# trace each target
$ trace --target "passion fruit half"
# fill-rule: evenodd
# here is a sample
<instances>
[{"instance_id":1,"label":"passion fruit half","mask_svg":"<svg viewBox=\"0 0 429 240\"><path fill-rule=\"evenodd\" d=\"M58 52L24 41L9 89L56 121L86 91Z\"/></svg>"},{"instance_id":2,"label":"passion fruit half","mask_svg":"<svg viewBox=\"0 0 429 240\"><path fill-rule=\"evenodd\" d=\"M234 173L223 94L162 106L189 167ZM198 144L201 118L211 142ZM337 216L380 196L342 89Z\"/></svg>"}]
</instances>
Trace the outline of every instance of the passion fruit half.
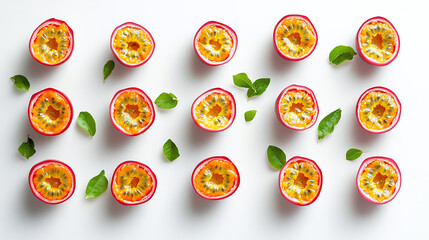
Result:
<instances>
[{"instance_id":1,"label":"passion fruit half","mask_svg":"<svg viewBox=\"0 0 429 240\"><path fill-rule=\"evenodd\" d=\"M322 186L323 180L322 173L320 169L316 163L312 160L307 158L295 156L288 161L286 163L283 167L280 172L279 179L279 183L280 191L284 198L294 204L301 206L305 206L310 204L314 202L318 197L320 193Z\"/></svg>"},{"instance_id":2,"label":"passion fruit half","mask_svg":"<svg viewBox=\"0 0 429 240\"><path fill-rule=\"evenodd\" d=\"M73 194L75 189L75 176L73 170L69 166L62 162L54 160L47 160L34 165L31 169L29 173L29 182L30 188L34 195L40 200L46 203L51 204L58 204L63 202L70 198Z\"/></svg>"},{"instance_id":3,"label":"passion fruit half","mask_svg":"<svg viewBox=\"0 0 429 240\"><path fill-rule=\"evenodd\" d=\"M73 108L69 99L61 92L55 89L51 88L47 88L32 95L29 103L28 110L28 115L30 123L34 130L44 135L52 136L53 135L58 135L62 133L70 126L73 116Z\"/></svg>"},{"instance_id":4,"label":"passion fruit half","mask_svg":"<svg viewBox=\"0 0 429 240\"><path fill-rule=\"evenodd\" d=\"M396 126L400 118L401 114L401 104L395 93L388 89L383 87L374 87L365 91L360 97L357 103L356 110L356 115L359 123L362 128L367 131L373 133L383 133L389 131Z\"/></svg>"},{"instance_id":5,"label":"passion fruit half","mask_svg":"<svg viewBox=\"0 0 429 240\"><path fill-rule=\"evenodd\" d=\"M282 124L291 129L296 130L304 130L309 128L314 125L317 119L319 112L318 104L315 96L312 90L306 87L297 85L290 85L283 90L279 95L277 99L276 106L276 113L278 118Z\"/></svg>"},{"instance_id":6,"label":"passion fruit half","mask_svg":"<svg viewBox=\"0 0 429 240\"><path fill-rule=\"evenodd\" d=\"M150 200L153 196L155 192L157 185L157 180L155 175L149 167L142 163L134 161L127 161L120 164L115 170L113 174L111 186L111 191L114 198L120 203L124 205L136 205L144 203Z\"/></svg>"},{"instance_id":7,"label":"passion fruit half","mask_svg":"<svg viewBox=\"0 0 429 240\"><path fill-rule=\"evenodd\" d=\"M302 60L306 58L313 52L317 45L318 39L317 33L315 28L309 18L305 16L301 15L287 15L280 20L277 24L274 29L273 37L274 43L275 48L278 54L284 58L289 60L294 61Z\"/></svg>"},{"instance_id":8,"label":"passion fruit half","mask_svg":"<svg viewBox=\"0 0 429 240\"><path fill-rule=\"evenodd\" d=\"M222 156L214 156L216 157L211 157L204 160L197 165L192 174L192 178L191 179L193 188L198 195L205 199L212 200L218 200L226 198L232 195L237 189L240 183L240 178L239 173L236 167L231 160L226 157Z\"/></svg>"},{"instance_id":9,"label":"passion fruit half","mask_svg":"<svg viewBox=\"0 0 429 240\"><path fill-rule=\"evenodd\" d=\"M392 23L386 19L382 17L374 17L364 22L357 32L356 43L358 52L362 59L371 64L379 66L384 66L390 64L397 56L399 52L400 45L400 41L398 33Z\"/></svg>"},{"instance_id":10,"label":"passion fruit half","mask_svg":"<svg viewBox=\"0 0 429 240\"><path fill-rule=\"evenodd\" d=\"M217 132L225 130L230 127L233 122L235 118L236 113L236 109L235 100L232 94L229 92L220 88L215 88L205 92L196 99L193 104L191 110L192 117L197 126L207 131L213 132Z\"/></svg>"},{"instance_id":11,"label":"passion fruit half","mask_svg":"<svg viewBox=\"0 0 429 240\"><path fill-rule=\"evenodd\" d=\"M212 66L216 66L224 64L231 60L235 53L237 46L237 36L233 29L226 25L218 22L213 21L209 21L202 26L197 32L194 38L194 47L195 51L200 59L205 63Z\"/></svg>"},{"instance_id":12,"label":"passion fruit half","mask_svg":"<svg viewBox=\"0 0 429 240\"><path fill-rule=\"evenodd\" d=\"M155 111L153 104L151 100L141 89L132 87L121 90L116 93L113 98L110 105L110 116L112 123L116 129L126 135L131 136L135 136L140 134L144 132L151 126L154 121L155 117Z\"/></svg>"},{"instance_id":13,"label":"passion fruit half","mask_svg":"<svg viewBox=\"0 0 429 240\"><path fill-rule=\"evenodd\" d=\"M30 39L29 46L30 53L33 58L40 63L49 66L55 66L63 63L70 57L74 47L74 38L72 29L68 26L66 22L57 19L51 18L40 25L36 28L32 35Z\"/></svg>"},{"instance_id":14,"label":"passion fruit half","mask_svg":"<svg viewBox=\"0 0 429 240\"><path fill-rule=\"evenodd\" d=\"M143 27L135 23L131 22L127 22L115 28L111 36L110 44L112 52L119 61L126 66L130 67L134 67L142 65L148 61L151 57L154 51L155 47L155 43L153 38L149 32Z\"/></svg>"},{"instance_id":15,"label":"passion fruit half","mask_svg":"<svg viewBox=\"0 0 429 240\"><path fill-rule=\"evenodd\" d=\"M394 199L399 191L401 186L401 173L398 166L394 160L386 157L375 156L368 158L362 162L356 177L356 183L358 190L362 197L371 202L377 204L384 204Z\"/></svg>"}]
</instances>

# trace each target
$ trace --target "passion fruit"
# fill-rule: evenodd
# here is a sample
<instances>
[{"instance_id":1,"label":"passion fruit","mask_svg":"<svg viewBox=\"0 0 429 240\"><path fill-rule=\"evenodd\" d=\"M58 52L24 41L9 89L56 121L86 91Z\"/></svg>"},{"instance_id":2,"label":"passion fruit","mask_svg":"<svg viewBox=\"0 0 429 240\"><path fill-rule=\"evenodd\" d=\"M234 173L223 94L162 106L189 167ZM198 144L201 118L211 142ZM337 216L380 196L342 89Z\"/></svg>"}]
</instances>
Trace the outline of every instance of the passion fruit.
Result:
<instances>
[{"instance_id":1,"label":"passion fruit","mask_svg":"<svg viewBox=\"0 0 429 240\"><path fill-rule=\"evenodd\" d=\"M204 160L197 165L192 174L192 178L191 179L193 188L198 195L205 199L212 200L218 200L226 198L232 195L237 189L240 183L240 178L239 173L236 167L231 160L226 157L222 156L214 156L216 157L211 157Z\"/></svg>"},{"instance_id":2,"label":"passion fruit","mask_svg":"<svg viewBox=\"0 0 429 240\"><path fill-rule=\"evenodd\" d=\"M400 118L401 114L401 104L395 93L388 89L383 87L374 87L365 91L360 97L357 103L356 110L356 115L359 123L362 128L367 131L373 133L383 133L389 131L396 126Z\"/></svg>"},{"instance_id":3,"label":"passion fruit","mask_svg":"<svg viewBox=\"0 0 429 240\"><path fill-rule=\"evenodd\" d=\"M235 100L232 94L229 92L220 88L215 88L205 92L196 99L193 104L191 110L192 117L197 126L205 130L212 132L217 132L225 130L230 127L233 122L235 118L236 113L236 109Z\"/></svg>"},{"instance_id":4,"label":"passion fruit","mask_svg":"<svg viewBox=\"0 0 429 240\"><path fill-rule=\"evenodd\" d=\"M142 65L148 61L151 57L154 51L155 47L155 43L153 38L149 32L143 27L135 23L131 22L127 22L115 28L111 36L110 44L112 52L119 61L126 66L130 67L134 67Z\"/></svg>"},{"instance_id":5,"label":"passion fruit","mask_svg":"<svg viewBox=\"0 0 429 240\"><path fill-rule=\"evenodd\" d=\"M140 134L144 132L151 126L154 121L155 117L155 111L153 104L151 100L141 89L132 87L134 88L128 88L118 91L114 96L111 102L110 107L110 116L112 123L116 129L126 135L131 136L135 136Z\"/></svg>"},{"instance_id":6,"label":"passion fruit","mask_svg":"<svg viewBox=\"0 0 429 240\"><path fill-rule=\"evenodd\" d=\"M384 66L390 64L397 56L399 52L400 45L400 41L398 33L393 25L386 19L382 17L373 17L364 22L357 32L356 43L358 52L362 59L368 63L379 66Z\"/></svg>"},{"instance_id":7,"label":"passion fruit","mask_svg":"<svg viewBox=\"0 0 429 240\"><path fill-rule=\"evenodd\" d=\"M281 123L287 127L296 130L304 130L309 128L314 125L317 119L319 112L318 104L315 96L312 90L306 87L297 85L290 85L283 90L279 95L277 99L276 105L276 109L277 116Z\"/></svg>"},{"instance_id":8,"label":"passion fruit","mask_svg":"<svg viewBox=\"0 0 429 240\"><path fill-rule=\"evenodd\" d=\"M51 204L58 204L63 202L70 198L73 194L75 189L75 176L73 170L69 166L62 162L54 160L47 160L34 165L31 169L29 173L29 182L30 188L34 195L40 200L46 203Z\"/></svg>"},{"instance_id":9,"label":"passion fruit","mask_svg":"<svg viewBox=\"0 0 429 240\"><path fill-rule=\"evenodd\" d=\"M368 158L362 162L356 177L356 183L358 190L362 197L371 202L377 204L384 204L394 199L400 189L401 185L401 173L395 161L391 158L377 156Z\"/></svg>"},{"instance_id":10,"label":"passion fruit","mask_svg":"<svg viewBox=\"0 0 429 240\"><path fill-rule=\"evenodd\" d=\"M237 46L237 36L233 29L226 25L218 22L213 21L209 21L202 26L197 32L194 39L194 47L195 51L200 59L205 63L212 66L216 66L224 64L231 60L235 53Z\"/></svg>"},{"instance_id":11,"label":"passion fruit","mask_svg":"<svg viewBox=\"0 0 429 240\"><path fill-rule=\"evenodd\" d=\"M114 198L120 203L124 205L136 205L144 203L150 200L153 196L155 192L157 185L157 180L155 175L149 167L142 163L134 161L127 161L120 164L115 170L113 174L111 186L111 191Z\"/></svg>"},{"instance_id":12,"label":"passion fruit","mask_svg":"<svg viewBox=\"0 0 429 240\"><path fill-rule=\"evenodd\" d=\"M55 66L63 63L70 57L74 47L74 38L72 29L68 26L66 22L57 19L51 18L44 22L36 28L32 35L30 39L29 46L30 53L33 58L40 63L49 66Z\"/></svg>"},{"instance_id":13,"label":"passion fruit","mask_svg":"<svg viewBox=\"0 0 429 240\"><path fill-rule=\"evenodd\" d=\"M310 204L314 202L318 197L320 193L322 186L323 180L322 173L316 162L307 158L295 156L288 161L286 163L283 167L280 172L279 179L279 183L280 191L284 198L294 204L301 206L305 206Z\"/></svg>"},{"instance_id":14,"label":"passion fruit","mask_svg":"<svg viewBox=\"0 0 429 240\"><path fill-rule=\"evenodd\" d=\"M28 115L30 123L34 130L44 135L52 136L53 135L58 135L62 133L70 126L73 116L73 108L69 99L61 92L55 89L51 88L47 88L32 95L29 103L28 110Z\"/></svg>"},{"instance_id":15,"label":"passion fruit","mask_svg":"<svg viewBox=\"0 0 429 240\"><path fill-rule=\"evenodd\" d=\"M287 15L280 20L277 24L274 29L273 37L274 43L275 48L278 54L284 58L289 60L294 61L302 60L306 58L313 52L317 45L318 39L317 33L315 28L309 18L305 16L301 15Z\"/></svg>"}]
</instances>

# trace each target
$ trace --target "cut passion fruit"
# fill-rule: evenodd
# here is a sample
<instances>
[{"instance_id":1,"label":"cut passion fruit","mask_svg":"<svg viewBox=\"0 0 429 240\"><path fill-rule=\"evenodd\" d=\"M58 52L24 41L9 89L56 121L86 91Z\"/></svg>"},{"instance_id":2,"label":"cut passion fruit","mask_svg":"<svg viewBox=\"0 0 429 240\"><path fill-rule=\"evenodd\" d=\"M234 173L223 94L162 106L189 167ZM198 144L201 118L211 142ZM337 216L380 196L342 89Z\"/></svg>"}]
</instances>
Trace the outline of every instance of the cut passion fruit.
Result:
<instances>
[{"instance_id":1,"label":"cut passion fruit","mask_svg":"<svg viewBox=\"0 0 429 240\"><path fill-rule=\"evenodd\" d=\"M379 66L384 66L392 62L397 56L399 51L400 45L400 41L399 36L396 30L392 24L386 19L382 17L375 17L368 20L362 24L358 31L356 40L357 44L357 49L362 59L371 64Z\"/></svg>"},{"instance_id":2,"label":"cut passion fruit","mask_svg":"<svg viewBox=\"0 0 429 240\"><path fill-rule=\"evenodd\" d=\"M210 21L203 25L197 32L194 39L194 48L197 54L201 60L205 63L209 65L215 66L224 64L231 60L235 53L237 46L237 35L231 28L224 24L214 21Z\"/></svg>"},{"instance_id":3,"label":"cut passion fruit","mask_svg":"<svg viewBox=\"0 0 429 240\"><path fill-rule=\"evenodd\" d=\"M204 160L196 166L193 172L192 177L192 183L193 187L197 194L203 198L210 200L217 200L226 198L233 194L237 189L239 185L240 181L240 177L237 169L233 163L227 157L221 156L216 156Z\"/></svg>"},{"instance_id":4,"label":"cut passion fruit","mask_svg":"<svg viewBox=\"0 0 429 240\"><path fill-rule=\"evenodd\" d=\"M306 87L302 86L295 85L291 85L283 90L280 94L277 99L276 106L276 111L278 118L282 124L289 128L296 130L304 130L309 128L314 125L317 119L319 111L318 104L315 96L312 90Z\"/></svg>"},{"instance_id":5,"label":"cut passion fruit","mask_svg":"<svg viewBox=\"0 0 429 240\"><path fill-rule=\"evenodd\" d=\"M33 193L37 198L46 203L51 204L58 204L63 202L70 198L73 194L75 189L75 177L74 173L71 168L67 165L59 161L53 160L47 160L34 165L31 169L29 173L29 182L30 188Z\"/></svg>"},{"instance_id":6,"label":"cut passion fruit","mask_svg":"<svg viewBox=\"0 0 429 240\"><path fill-rule=\"evenodd\" d=\"M154 121L155 117L155 111L151 100L141 89L135 88L129 88L118 91L113 98L110 105L110 117L112 122L116 129L128 136L135 136L140 134L144 132L151 126Z\"/></svg>"},{"instance_id":7,"label":"cut passion fruit","mask_svg":"<svg viewBox=\"0 0 429 240\"><path fill-rule=\"evenodd\" d=\"M48 88L34 94L31 98L29 103L28 112L29 120L32 127L38 132L44 135L57 135L62 133L70 126L73 116L73 109L70 101L64 94L57 90L52 88Z\"/></svg>"},{"instance_id":8,"label":"cut passion fruit","mask_svg":"<svg viewBox=\"0 0 429 240\"><path fill-rule=\"evenodd\" d=\"M359 99L357 105L356 109L356 113L358 121L362 128L369 132L374 133L383 133L391 130L398 122L400 118L401 112L401 104L399 100L395 94L390 90L386 88L382 87L375 87L369 89L362 94Z\"/></svg>"},{"instance_id":9,"label":"cut passion fruit","mask_svg":"<svg viewBox=\"0 0 429 240\"><path fill-rule=\"evenodd\" d=\"M139 25L131 22L127 22L117 27L113 32L111 36L111 42L110 42L112 51L115 56L120 62L126 66L130 67L134 67L139 66L147 62L150 58L154 52L155 44L154 40L150 33L146 29Z\"/></svg>"},{"instance_id":10,"label":"cut passion fruit","mask_svg":"<svg viewBox=\"0 0 429 240\"><path fill-rule=\"evenodd\" d=\"M111 190L112 194L116 200L120 203L124 205L136 205L144 203L150 200L154 194L157 186L157 180L155 175L149 167L139 162L133 161L127 161L122 163L115 169L112 180L111 186Z\"/></svg>"},{"instance_id":11,"label":"cut passion fruit","mask_svg":"<svg viewBox=\"0 0 429 240\"><path fill-rule=\"evenodd\" d=\"M294 61L302 60L309 56L313 52L316 47L318 40L317 34L316 30L310 20L306 16L298 15L287 15L280 20L275 27L273 36L275 48L279 55L286 59Z\"/></svg>"},{"instance_id":12,"label":"cut passion fruit","mask_svg":"<svg viewBox=\"0 0 429 240\"><path fill-rule=\"evenodd\" d=\"M376 156L378 157L370 157L363 161L361 165L357 174L356 182L359 193L367 200L373 203L380 204L384 204L392 200L396 196L400 189L401 185L401 174L399 169L396 163L393 159L382 157Z\"/></svg>"},{"instance_id":13,"label":"cut passion fruit","mask_svg":"<svg viewBox=\"0 0 429 240\"><path fill-rule=\"evenodd\" d=\"M30 53L34 59L40 63L45 65L52 66L58 65L66 61L70 57L74 47L74 39L72 30L64 21L52 18L44 22L36 28L32 35L30 39L29 46Z\"/></svg>"},{"instance_id":14,"label":"cut passion fruit","mask_svg":"<svg viewBox=\"0 0 429 240\"><path fill-rule=\"evenodd\" d=\"M281 194L289 201L294 204L302 206L308 205L314 202L318 197L320 193L322 186L323 179L321 170L316 163L312 160L305 158L296 156L287 161L283 167L280 172L279 179L279 185Z\"/></svg>"},{"instance_id":15,"label":"cut passion fruit","mask_svg":"<svg viewBox=\"0 0 429 240\"><path fill-rule=\"evenodd\" d=\"M236 107L235 104L235 100L232 94L229 92L220 88L216 88L209 90L198 97L194 102L191 109L192 113L192 117L195 123L201 128L208 131L213 132L217 132L222 131L228 128L233 122L235 118Z\"/></svg>"}]
</instances>

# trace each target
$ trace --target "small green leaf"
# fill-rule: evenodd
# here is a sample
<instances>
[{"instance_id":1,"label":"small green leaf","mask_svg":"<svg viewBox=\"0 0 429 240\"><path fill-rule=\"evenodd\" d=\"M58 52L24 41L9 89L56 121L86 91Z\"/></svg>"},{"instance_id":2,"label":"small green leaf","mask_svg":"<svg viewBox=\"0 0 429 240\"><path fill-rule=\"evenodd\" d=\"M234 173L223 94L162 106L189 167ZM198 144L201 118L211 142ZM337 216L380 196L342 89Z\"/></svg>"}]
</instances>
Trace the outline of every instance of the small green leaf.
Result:
<instances>
[{"instance_id":1,"label":"small green leaf","mask_svg":"<svg viewBox=\"0 0 429 240\"><path fill-rule=\"evenodd\" d=\"M179 151L177 147L174 142L170 139L168 139L166 143L163 146L163 153L166 158L171 162L178 158L180 156Z\"/></svg>"},{"instance_id":2,"label":"small green leaf","mask_svg":"<svg viewBox=\"0 0 429 240\"><path fill-rule=\"evenodd\" d=\"M247 94L248 98L250 98L254 96L258 96L263 94L261 93L264 93L270 83L270 78L259 78L261 79L257 79L253 84L255 90L249 88Z\"/></svg>"},{"instance_id":3,"label":"small green leaf","mask_svg":"<svg viewBox=\"0 0 429 240\"><path fill-rule=\"evenodd\" d=\"M106 177L105 176L105 172L106 171L102 170L99 175L96 176L91 179L88 183L86 190L86 199L91 198L89 199L94 199L101 195L101 194L105 192L108 186L108 181Z\"/></svg>"},{"instance_id":4,"label":"small green leaf","mask_svg":"<svg viewBox=\"0 0 429 240\"><path fill-rule=\"evenodd\" d=\"M362 155L363 151L355 148L350 148L346 153L346 159L349 160L354 160L358 158Z\"/></svg>"},{"instance_id":5,"label":"small green leaf","mask_svg":"<svg viewBox=\"0 0 429 240\"><path fill-rule=\"evenodd\" d=\"M115 67L115 64L113 60L108 60L104 66L103 70L104 76L104 83L105 81L106 80L109 75L110 77L110 75Z\"/></svg>"},{"instance_id":6,"label":"small green leaf","mask_svg":"<svg viewBox=\"0 0 429 240\"><path fill-rule=\"evenodd\" d=\"M334 127L339 121L341 117L341 109L338 109L334 111L321 120L318 127L318 140L320 140L324 138L326 136L332 133L334 129Z\"/></svg>"},{"instance_id":7,"label":"small green leaf","mask_svg":"<svg viewBox=\"0 0 429 240\"><path fill-rule=\"evenodd\" d=\"M256 114L257 110L248 110L250 111L246 111L244 115L245 116L245 120L246 122L251 121L253 120Z\"/></svg>"},{"instance_id":8,"label":"small green leaf","mask_svg":"<svg viewBox=\"0 0 429 240\"><path fill-rule=\"evenodd\" d=\"M18 150L22 156L28 159L36 153L36 152L33 140L28 136L27 138L27 142L23 142L19 147Z\"/></svg>"},{"instance_id":9,"label":"small green leaf","mask_svg":"<svg viewBox=\"0 0 429 240\"><path fill-rule=\"evenodd\" d=\"M10 78L14 81L14 85L19 89L26 91L28 91L30 87L30 84L28 80L25 76L21 75L16 75Z\"/></svg>"},{"instance_id":10,"label":"small green leaf","mask_svg":"<svg viewBox=\"0 0 429 240\"><path fill-rule=\"evenodd\" d=\"M341 64L343 62L348 60L352 60L355 54L356 55L357 54L352 47L339 45L341 46L339 46L335 47L330 53L329 55L329 59L330 63L337 65Z\"/></svg>"},{"instance_id":11,"label":"small green leaf","mask_svg":"<svg viewBox=\"0 0 429 240\"><path fill-rule=\"evenodd\" d=\"M286 156L284 152L279 148L275 146L270 145L267 150L267 156L270 163L272 167L273 167L280 170L286 162Z\"/></svg>"},{"instance_id":12,"label":"small green leaf","mask_svg":"<svg viewBox=\"0 0 429 240\"><path fill-rule=\"evenodd\" d=\"M90 113L86 112L80 112L80 113L77 119L77 124L83 129L88 132L88 133L91 137L91 138L95 135L96 131L96 124L94 119Z\"/></svg>"},{"instance_id":13,"label":"small green leaf","mask_svg":"<svg viewBox=\"0 0 429 240\"><path fill-rule=\"evenodd\" d=\"M159 108L166 109L170 109L176 107L178 103L178 99L177 98L173 93L168 93L164 92L160 94L155 101L155 103Z\"/></svg>"},{"instance_id":14,"label":"small green leaf","mask_svg":"<svg viewBox=\"0 0 429 240\"><path fill-rule=\"evenodd\" d=\"M251 81L248 77L246 73L238 73L240 74L233 75L233 81L235 85L239 87L251 89L255 92L257 92L256 88L254 86Z\"/></svg>"}]
</instances>

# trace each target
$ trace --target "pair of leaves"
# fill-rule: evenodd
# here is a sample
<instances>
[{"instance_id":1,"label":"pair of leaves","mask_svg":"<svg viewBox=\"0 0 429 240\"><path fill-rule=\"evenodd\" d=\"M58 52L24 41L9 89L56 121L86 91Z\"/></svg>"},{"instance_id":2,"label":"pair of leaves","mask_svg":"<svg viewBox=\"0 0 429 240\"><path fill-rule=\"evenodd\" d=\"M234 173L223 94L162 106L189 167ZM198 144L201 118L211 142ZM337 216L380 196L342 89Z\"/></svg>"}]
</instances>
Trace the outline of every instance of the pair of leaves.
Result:
<instances>
[{"instance_id":1,"label":"pair of leaves","mask_svg":"<svg viewBox=\"0 0 429 240\"><path fill-rule=\"evenodd\" d=\"M156 98L155 103L159 108L166 109L171 109L177 106L178 102L178 98L172 93L169 93L163 92Z\"/></svg>"},{"instance_id":2,"label":"pair of leaves","mask_svg":"<svg viewBox=\"0 0 429 240\"><path fill-rule=\"evenodd\" d=\"M346 153L346 159L349 160L354 160L360 157L364 151L363 151L359 149L354 148L350 148Z\"/></svg>"},{"instance_id":3,"label":"pair of leaves","mask_svg":"<svg viewBox=\"0 0 429 240\"><path fill-rule=\"evenodd\" d=\"M115 64L113 60L108 60L104 66L103 70L104 78L104 83L105 81L106 80L109 75L110 77L110 75L115 67Z\"/></svg>"},{"instance_id":4,"label":"pair of leaves","mask_svg":"<svg viewBox=\"0 0 429 240\"><path fill-rule=\"evenodd\" d=\"M267 150L267 156L270 163L273 168L280 170L286 162L286 156L284 152L279 148L275 146L271 145L270 144Z\"/></svg>"},{"instance_id":5,"label":"pair of leaves","mask_svg":"<svg viewBox=\"0 0 429 240\"><path fill-rule=\"evenodd\" d=\"M27 142L23 142L19 147L18 150L21 155L27 159L28 159L36 153L34 142L28 135L27 140Z\"/></svg>"},{"instance_id":6,"label":"pair of leaves","mask_svg":"<svg viewBox=\"0 0 429 240\"><path fill-rule=\"evenodd\" d=\"M258 96L264 93L270 83L270 78L262 78L255 80L252 84L252 82L248 77L246 73L238 73L240 74L233 75L233 81L236 86L248 89L247 94L248 98L250 98L254 96Z\"/></svg>"},{"instance_id":7,"label":"pair of leaves","mask_svg":"<svg viewBox=\"0 0 429 240\"><path fill-rule=\"evenodd\" d=\"M318 126L318 140L320 140L324 138L325 136L330 135L333 131L335 126L339 121L341 117L341 109L339 108L326 116L326 117L322 119Z\"/></svg>"},{"instance_id":8,"label":"pair of leaves","mask_svg":"<svg viewBox=\"0 0 429 240\"><path fill-rule=\"evenodd\" d=\"M168 139L166 143L163 146L163 153L166 158L171 162L178 158L180 156L179 151L177 147L174 142L170 139Z\"/></svg>"},{"instance_id":9,"label":"pair of leaves","mask_svg":"<svg viewBox=\"0 0 429 240\"><path fill-rule=\"evenodd\" d=\"M77 119L77 124L88 133L91 137L91 138L95 135L96 131L96 124L94 119L90 113L86 112L80 112L80 113Z\"/></svg>"},{"instance_id":10,"label":"pair of leaves","mask_svg":"<svg viewBox=\"0 0 429 240\"><path fill-rule=\"evenodd\" d=\"M14 84L17 88L22 90L24 91L28 91L30 87L30 84L28 80L25 76L21 75L16 75L10 78L14 81Z\"/></svg>"},{"instance_id":11,"label":"pair of leaves","mask_svg":"<svg viewBox=\"0 0 429 240\"><path fill-rule=\"evenodd\" d=\"M354 51L354 49L348 46L339 45L332 50L329 55L329 59L330 63L337 65L341 64L343 62L348 60L352 60L354 56L354 55L358 54Z\"/></svg>"},{"instance_id":12,"label":"pair of leaves","mask_svg":"<svg viewBox=\"0 0 429 240\"><path fill-rule=\"evenodd\" d=\"M254 118L257 112L257 110L248 110L250 111L246 111L244 115L246 123L247 122L252 121Z\"/></svg>"},{"instance_id":13,"label":"pair of leaves","mask_svg":"<svg viewBox=\"0 0 429 240\"><path fill-rule=\"evenodd\" d=\"M106 191L106 190L108 186L108 181L106 177L105 176L105 172L106 171L102 170L99 175L98 175L94 177L88 182L86 190L86 199L90 198L91 199L97 198L99 196Z\"/></svg>"}]
</instances>

